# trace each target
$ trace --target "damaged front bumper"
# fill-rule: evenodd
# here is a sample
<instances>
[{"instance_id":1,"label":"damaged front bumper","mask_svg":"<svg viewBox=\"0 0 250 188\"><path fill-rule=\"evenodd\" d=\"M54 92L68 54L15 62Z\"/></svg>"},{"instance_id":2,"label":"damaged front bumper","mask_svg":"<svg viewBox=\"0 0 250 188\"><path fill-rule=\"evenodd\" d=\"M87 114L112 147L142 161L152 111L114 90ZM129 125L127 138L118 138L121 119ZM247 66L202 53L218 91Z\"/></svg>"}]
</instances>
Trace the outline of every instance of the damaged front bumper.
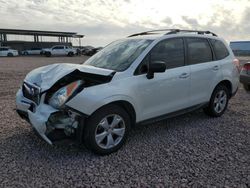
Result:
<instances>
[{"instance_id":1,"label":"damaged front bumper","mask_svg":"<svg viewBox=\"0 0 250 188\"><path fill-rule=\"evenodd\" d=\"M51 137L52 133L58 132L58 131L62 132L66 135L64 136L80 135L75 133L80 129L80 124L81 120L80 115L76 113L71 110L59 110L54 108L47 104L43 103L45 94L42 95L39 104L37 104L33 101L23 96L22 89L19 89L16 95L16 110L19 115L24 119L28 121L41 138L48 143L52 145L54 139ZM77 138L80 140L82 138Z\"/></svg>"}]
</instances>

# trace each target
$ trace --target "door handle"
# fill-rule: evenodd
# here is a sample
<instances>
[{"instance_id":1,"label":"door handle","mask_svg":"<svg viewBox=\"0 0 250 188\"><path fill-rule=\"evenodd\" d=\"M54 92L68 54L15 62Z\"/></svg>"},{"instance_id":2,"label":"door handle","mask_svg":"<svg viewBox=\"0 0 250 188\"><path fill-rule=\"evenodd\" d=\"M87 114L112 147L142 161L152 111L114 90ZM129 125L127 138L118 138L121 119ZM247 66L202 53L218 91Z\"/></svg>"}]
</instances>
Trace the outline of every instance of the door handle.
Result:
<instances>
[{"instance_id":1,"label":"door handle","mask_svg":"<svg viewBox=\"0 0 250 188\"><path fill-rule=\"evenodd\" d=\"M216 64L213 68L213 70L219 70L219 66L217 65Z\"/></svg>"},{"instance_id":2,"label":"door handle","mask_svg":"<svg viewBox=\"0 0 250 188\"><path fill-rule=\"evenodd\" d=\"M183 73L178 77L181 78L185 78L189 77L189 74L187 73Z\"/></svg>"}]
</instances>

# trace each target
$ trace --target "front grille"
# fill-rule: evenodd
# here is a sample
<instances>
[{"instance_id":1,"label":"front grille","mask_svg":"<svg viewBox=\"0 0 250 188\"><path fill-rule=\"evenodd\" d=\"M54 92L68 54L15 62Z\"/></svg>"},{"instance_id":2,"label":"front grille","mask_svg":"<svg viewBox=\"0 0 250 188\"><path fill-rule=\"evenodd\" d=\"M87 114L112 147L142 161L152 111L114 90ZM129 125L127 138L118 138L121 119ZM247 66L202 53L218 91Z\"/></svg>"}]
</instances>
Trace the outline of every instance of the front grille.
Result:
<instances>
[{"instance_id":1,"label":"front grille","mask_svg":"<svg viewBox=\"0 0 250 188\"><path fill-rule=\"evenodd\" d=\"M23 96L28 99L32 101L38 105L40 101L40 88L37 86L33 84L26 82L24 82L22 86Z\"/></svg>"}]
</instances>

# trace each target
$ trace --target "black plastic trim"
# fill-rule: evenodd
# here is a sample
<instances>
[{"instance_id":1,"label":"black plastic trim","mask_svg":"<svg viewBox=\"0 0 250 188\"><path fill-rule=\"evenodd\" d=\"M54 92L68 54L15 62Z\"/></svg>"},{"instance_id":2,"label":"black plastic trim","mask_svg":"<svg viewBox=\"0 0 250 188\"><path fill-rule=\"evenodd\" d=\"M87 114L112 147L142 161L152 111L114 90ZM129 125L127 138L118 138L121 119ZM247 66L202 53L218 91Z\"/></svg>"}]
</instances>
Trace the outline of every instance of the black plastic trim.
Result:
<instances>
[{"instance_id":1,"label":"black plastic trim","mask_svg":"<svg viewBox=\"0 0 250 188\"><path fill-rule=\"evenodd\" d=\"M17 114L23 119L27 121L28 122L30 122L28 117L28 113L24 111L17 109L16 110Z\"/></svg>"},{"instance_id":2,"label":"black plastic trim","mask_svg":"<svg viewBox=\"0 0 250 188\"><path fill-rule=\"evenodd\" d=\"M153 123L164 120L170 118L178 116L186 113L191 112L195 110L199 109L203 107L206 107L208 105L208 101L207 103L204 103L192 106L193 107L189 107L185 109L180 110L166 114L156 117L141 121L142 122L138 122L135 124L142 125Z\"/></svg>"}]
</instances>

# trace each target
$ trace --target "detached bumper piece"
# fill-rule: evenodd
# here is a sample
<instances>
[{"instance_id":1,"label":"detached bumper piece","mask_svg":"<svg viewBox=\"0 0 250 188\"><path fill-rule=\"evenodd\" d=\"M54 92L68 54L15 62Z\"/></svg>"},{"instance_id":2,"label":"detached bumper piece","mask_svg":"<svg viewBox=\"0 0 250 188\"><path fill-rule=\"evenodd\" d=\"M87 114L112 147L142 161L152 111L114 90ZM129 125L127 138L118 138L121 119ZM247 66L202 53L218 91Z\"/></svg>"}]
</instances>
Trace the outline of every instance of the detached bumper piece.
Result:
<instances>
[{"instance_id":1,"label":"detached bumper piece","mask_svg":"<svg viewBox=\"0 0 250 188\"><path fill-rule=\"evenodd\" d=\"M17 94L16 99L17 112L20 116L22 118L29 122L39 136L49 144L52 145L53 141L62 139L66 137L70 137L76 135L77 129L79 129L79 122L80 116L76 113L69 110L59 110L54 108L49 105L42 103L44 99L44 95L42 95L39 104L34 102L39 102L30 96L28 100L28 98L24 97L23 93L20 88Z\"/></svg>"}]
</instances>

